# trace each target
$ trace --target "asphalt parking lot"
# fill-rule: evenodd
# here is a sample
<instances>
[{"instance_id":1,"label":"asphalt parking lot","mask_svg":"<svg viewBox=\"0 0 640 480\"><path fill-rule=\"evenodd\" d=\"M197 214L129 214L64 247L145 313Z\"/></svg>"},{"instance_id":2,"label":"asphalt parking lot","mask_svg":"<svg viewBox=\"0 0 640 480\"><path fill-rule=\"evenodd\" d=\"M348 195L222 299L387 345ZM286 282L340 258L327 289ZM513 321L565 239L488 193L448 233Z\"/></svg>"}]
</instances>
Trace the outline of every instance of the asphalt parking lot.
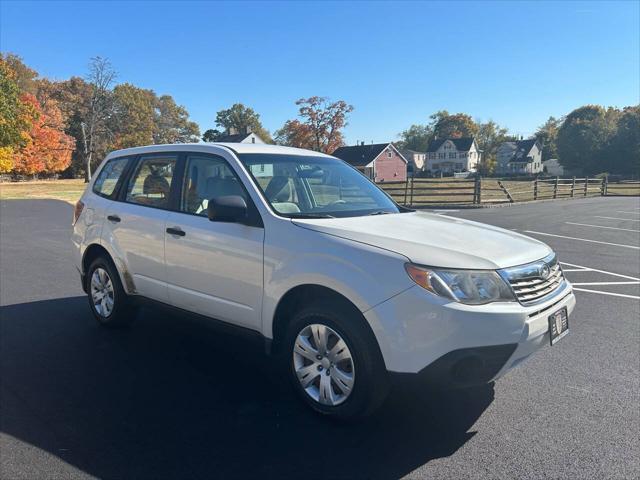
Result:
<instances>
[{"instance_id":1,"label":"asphalt parking lot","mask_svg":"<svg viewBox=\"0 0 640 480\"><path fill-rule=\"evenodd\" d=\"M77 478L404 478L639 478L640 465L640 198L579 199L490 209L450 211L444 213L509 228L548 242L557 252L567 276L574 283L578 304L570 320L570 334L553 347L548 347L494 385L468 391L441 393L420 389L397 389L379 413L359 425L338 425L316 417L294 398L258 346L158 309L145 308L131 329L116 332L99 329L91 315L70 259L68 240L72 206L55 200L0 201L0 479Z\"/></svg>"}]
</instances>

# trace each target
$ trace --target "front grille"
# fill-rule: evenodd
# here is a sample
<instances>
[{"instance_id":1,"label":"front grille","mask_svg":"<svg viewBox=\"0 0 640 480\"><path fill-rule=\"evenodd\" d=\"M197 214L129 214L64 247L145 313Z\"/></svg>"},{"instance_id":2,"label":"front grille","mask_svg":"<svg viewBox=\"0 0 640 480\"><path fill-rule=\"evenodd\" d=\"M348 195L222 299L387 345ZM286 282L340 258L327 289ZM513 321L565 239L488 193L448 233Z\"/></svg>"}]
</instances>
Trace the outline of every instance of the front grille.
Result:
<instances>
[{"instance_id":1,"label":"front grille","mask_svg":"<svg viewBox=\"0 0 640 480\"><path fill-rule=\"evenodd\" d=\"M535 304L545 299L549 295L556 291L564 282L564 278L562 270L554 254L542 260L521 266L504 269L500 273L510 285L518 301L525 305ZM549 274L544 275L548 267Z\"/></svg>"}]
</instances>

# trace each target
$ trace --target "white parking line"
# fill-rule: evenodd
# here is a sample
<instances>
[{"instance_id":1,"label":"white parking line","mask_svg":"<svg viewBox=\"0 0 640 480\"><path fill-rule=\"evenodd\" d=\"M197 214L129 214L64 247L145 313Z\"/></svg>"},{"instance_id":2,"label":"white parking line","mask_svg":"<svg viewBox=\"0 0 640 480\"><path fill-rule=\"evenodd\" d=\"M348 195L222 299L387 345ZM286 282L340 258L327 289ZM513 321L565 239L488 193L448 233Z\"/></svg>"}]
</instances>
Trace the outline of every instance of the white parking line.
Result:
<instances>
[{"instance_id":1,"label":"white parking line","mask_svg":"<svg viewBox=\"0 0 640 480\"><path fill-rule=\"evenodd\" d=\"M640 219L636 219L622 218L617 217L599 216L594 216L594 218L598 218L609 219L626 221L639 222L640 222Z\"/></svg>"},{"instance_id":2,"label":"white parking line","mask_svg":"<svg viewBox=\"0 0 640 480\"><path fill-rule=\"evenodd\" d=\"M578 288L574 288L575 291L577 291L593 293L604 295L621 297L635 299L640 299L640 297L631 295L616 293L610 292L606 292L594 290Z\"/></svg>"},{"instance_id":3,"label":"white parking line","mask_svg":"<svg viewBox=\"0 0 640 480\"><path fill-rule=\"evenodd\" d=\"M580 271L589 271L601 273L622 278L630 279L631 280L640 281L640 278L630 276L601 270L595 269L588 267L578 265L565 262L559 262L563 265L567 265L573 267L583 269ZM563 273L568 271L563 268Z\"/></svg>"},{"instance_id":4,"label":"white parking line","mask_svg":"<svg viewBox=\"0 0 640 480\"><path fill-rule=\"evenodd\" d=\"M622 285L640 285L640 281L627 281L623 282L592 282L576 283L572 282L571 284L574 286L593 286Z\"/></svg>"},{"instance_id":5,"label":"white parking line","mask_svg":"<svg viewBox=\"0 0 640 480\"><path fill-rule=\"evenodd\" d=\"M640 250L640 247L630 245L599 241L566 236L541 232L525 230L524 233L529 233L547 236L562 238L574 240L587 242L615 246Z\"/></svg>"},{"instance_id":6,"label":"white parking line","mask_svg":"<svg viewBox=\"0 0 640 480\"><path fill-rule=\"evenodd\" d=\"M439 210L435 209L431 212L440 215L445 215L449 213L452 213L459 212L459 210Z\"/></svg>"},{"instance_id":7,"label":"white parking line","mask_svg":"<svg viewBox=\"0 0 640 480\"><path fill-rule=\"evenodd\" d=\"M614 227L604 226L599 225L585 224L573 222L565 222L565 224L575 225L580 226L590 227L607 229L616 230L635 232L640 232L640 230L636 229L630 229Z\"/></svg>"},{"instance_id":8,"label":"white parking line","mask_svg":"<svg viewBox=\"0 0 640 480\"><path fill-rule=\"evenodd\" d=\"M633 214L640 215L640 211L631 212L629 211L616 211L616 213L631 214Z\"/></svg>"}]
</instances>

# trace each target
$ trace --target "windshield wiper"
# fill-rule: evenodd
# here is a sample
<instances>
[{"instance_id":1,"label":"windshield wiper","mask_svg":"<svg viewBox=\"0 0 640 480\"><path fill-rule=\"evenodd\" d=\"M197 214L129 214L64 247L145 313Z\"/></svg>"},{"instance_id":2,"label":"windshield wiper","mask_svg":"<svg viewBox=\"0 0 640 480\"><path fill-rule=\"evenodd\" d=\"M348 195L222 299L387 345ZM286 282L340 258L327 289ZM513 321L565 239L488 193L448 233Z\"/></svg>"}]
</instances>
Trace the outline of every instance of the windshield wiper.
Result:
<instances>
[{"instance_id":1,"label":"windshield wiper","mask_svg":"<svg viewBox=\"0 0 640 480\"><path fill-rule=\"evenodd\" d=\"M333 216L328 214L324 214L316 213L318 214L310 213L303 213L301 214L289 214L290 218L295 219L304 219L325 218L336 218Z\"/></svg>"},{"instance_id":2,"label":"windshield wiper","mask_svg":"<svg viewBox=\"0 0 640 480\"><path fill-rule=\"evenodd\" d=\"M368 216L379 215L391 214L393 212L383 211L375 211L368 214L367 214Z\"/></svg>"}]
</instances>

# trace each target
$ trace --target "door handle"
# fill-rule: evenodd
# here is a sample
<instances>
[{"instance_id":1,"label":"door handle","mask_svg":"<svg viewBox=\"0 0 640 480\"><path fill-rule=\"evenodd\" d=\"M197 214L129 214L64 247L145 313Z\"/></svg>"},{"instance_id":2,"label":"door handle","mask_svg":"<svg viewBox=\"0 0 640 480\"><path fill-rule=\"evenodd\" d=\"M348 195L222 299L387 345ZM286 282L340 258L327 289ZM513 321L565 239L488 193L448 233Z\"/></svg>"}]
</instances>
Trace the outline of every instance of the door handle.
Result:
<instances>
[{"instance_id":1,"label":"door handle","mask_svg":"<svg viewBox=\"0 0 640 480\"><path fill-rule=\"evenodd\" d=\"M186 232L185 232L181 229L178 227L168 227L170 228L166 228L166 232L172 235L182 236L180 237L182 237L186 235Z\"/></svg>"},{"instance_id":2,"label":"door handle","mask_svg":"<svg viewBox=\"0 0 640 480\"><path fill-rule=\"evenodd\" d=\"M112 222L117 223L121 221L121 219L119 216L115 215L110 215L106 217L108 218L107 219Z\"/></svg>"}]
</instances>

